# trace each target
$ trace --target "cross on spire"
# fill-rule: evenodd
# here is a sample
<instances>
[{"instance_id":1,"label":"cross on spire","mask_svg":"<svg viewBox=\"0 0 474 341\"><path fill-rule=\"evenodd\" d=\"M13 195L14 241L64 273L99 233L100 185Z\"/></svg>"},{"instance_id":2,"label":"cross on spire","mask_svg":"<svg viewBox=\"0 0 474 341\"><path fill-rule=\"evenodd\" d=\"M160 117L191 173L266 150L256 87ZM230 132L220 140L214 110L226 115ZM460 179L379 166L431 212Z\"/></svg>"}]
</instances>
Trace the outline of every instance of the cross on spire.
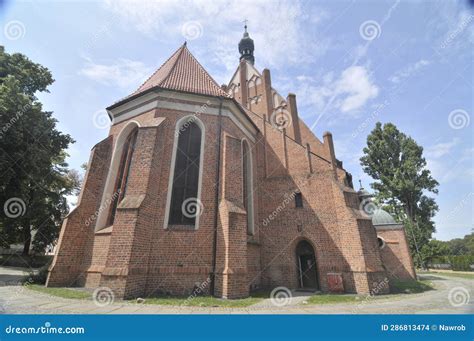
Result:
<instances>
[{"instance_id":1,"label":"cross on spire","mask_svg":"<svg viewBox=\"0 0 474 341\"><path fill-rule=\"evenodd\" d=\"M253 55L254 51L254 43L252 39L250 37L248 32L247 31L247 24L248 20L246 19L243 21L245 30L243 36L238 45L239 50L241 57L240 55L240 60L244 59L248 61L253 65L255 60Z\"/></svg>"},{"instance_id":2,"label":"cross on spire","mask_svg":"<svg viewBox=\"0 0 474 341\"><path fill-rule=\"evenodd\" d=\"M247 32L247 26L248 20L246 19L243 21L244 25L245 32Z\"/></svg>"}]
</instances>

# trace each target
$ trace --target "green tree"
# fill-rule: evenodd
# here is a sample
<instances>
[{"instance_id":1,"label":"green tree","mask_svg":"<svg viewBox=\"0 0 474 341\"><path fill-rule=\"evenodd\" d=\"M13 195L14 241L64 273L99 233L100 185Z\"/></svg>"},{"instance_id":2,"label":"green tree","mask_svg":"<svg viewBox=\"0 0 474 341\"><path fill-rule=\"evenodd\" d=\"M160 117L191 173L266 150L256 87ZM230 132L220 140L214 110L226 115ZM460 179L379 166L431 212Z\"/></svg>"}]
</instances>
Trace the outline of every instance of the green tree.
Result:
<instances>
[{"instance_id":1,"label":"green tree","mask_svg":"<svg viewBox=\"0 0 474 341\"><path fill-rule=\"evenodd\" d=\"M420 256L421 248L428 243L435 228L432 219L439 208L434 199L426 195L426 193L437 193L438 182L431 176L431 172L426 167L426 161L423 155L423 148L416 143L412 138L399 131L394 124L388 123L383 125L377 121L375 129L367 136L367 145L363 150L364 154L360 160L365 172L376 181L371 185L374 190L377 201L386 205L389 211L394 214L397 220L405 224L410 245L416 265L422 265L423 261Z\"/></svg>"},{"instance_id":2,"label":"green tree","mask_svg":"<svg viewBox=\"0 0 474 341\"><path fill-rule=\"evenodd\" d=\"M462 238L458 238L452 239L446 242L450 249L450 255L456 256L457 255L474 255L474 233L473 233L466 235Z\"/></svg>"},{"instance_id":3,"label":"green tree","mask_svg":"<svg viewBox=\"0 0 474 341\"><path fill-rule=\"evenodd\" d=\"M73 140L69 135L61 133L56 127L57 122L52 116L51 112L43 111L42 105L36 97L37 92L48 92L47 88L54 81L48 69L30 60L20 53L10 54L6 53L3 46L0 47L0 201L2 205L0 213L0 228L2 244L23 243L23 255L28 255L32 241L32 235L34 230L33 248L38 251L43 251L45 246L52 242L58 237L61 221L68 210L66 196L72 194L78 185L75 176L71 173L65 160L67 156L66 150Z\"/></svg>"},{"instance_id":4,"label":"green tree","mask_svg":"<svg viewBox=\"0 0 474 341\"><path fill-rule=\"evenodd\" d=\"M434 239L423 245L420 251L420 255L422 262L423 268L428 268L429 263L436 257L449 255L450 249L446 242L440 241Z\"/></svg>"}]
</instances>

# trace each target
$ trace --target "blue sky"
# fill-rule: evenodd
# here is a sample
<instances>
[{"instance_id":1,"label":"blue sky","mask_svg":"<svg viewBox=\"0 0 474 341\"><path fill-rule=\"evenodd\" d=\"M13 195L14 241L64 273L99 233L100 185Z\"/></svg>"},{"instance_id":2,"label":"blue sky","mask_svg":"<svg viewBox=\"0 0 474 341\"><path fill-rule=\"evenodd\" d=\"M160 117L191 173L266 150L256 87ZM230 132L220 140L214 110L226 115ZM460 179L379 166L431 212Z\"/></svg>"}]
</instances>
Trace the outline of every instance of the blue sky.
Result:
<instances>
[{"instance_id":1,"label":"blue sky","mask_svg":"<svg viewBox=\"0 0 474 341\"><path fill-rule=\"evenodd\" d=\"M327 130L333 132L337 156L353 175L355 184L360 177L366 188L372 180L363 173L359 163L366 137L377 121L393 123L424 147L429 167L440 184L437 199L440 209L435 219L437 227L436 239L446 240L470 233L473 228L473 121L473 97L472 92L473 74L474 8L468 6L468 0L450 1L234 1L166 1L144 2L116 1L94 2L12 2L0 0L0 44L5 45L7 52L21 52L50 69L56 81L48 94L41 94L40 99L59 121L59 128L73 136L76 142L70 149L70 166L77 168L88 159L91 146L107 136L108 130L104 108L132 92L187 39L189 49L219 83L227 83L238 64L237 44L242 34L242 21L248 18L249 32L255 43L256 68L270 68L274 87L284 96L289 92L296 93L300 115L319 138Z\"/></svg>"}]
</instances>

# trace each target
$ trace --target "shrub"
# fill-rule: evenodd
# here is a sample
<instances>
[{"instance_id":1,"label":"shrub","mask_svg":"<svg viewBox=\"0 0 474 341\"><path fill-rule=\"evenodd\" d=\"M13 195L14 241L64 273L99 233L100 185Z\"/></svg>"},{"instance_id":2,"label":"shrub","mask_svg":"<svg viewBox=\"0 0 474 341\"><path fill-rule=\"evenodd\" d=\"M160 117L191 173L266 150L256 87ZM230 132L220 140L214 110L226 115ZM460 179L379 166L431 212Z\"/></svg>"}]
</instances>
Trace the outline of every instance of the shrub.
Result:
<instances>
[{"instance_id":1,"label":"shrub","mask_svg":"<svg viewBox=\"0 0 474 341\"><path fill-rule=\"evenodd\" d=\"M456 256L440 256L433 259L429 267L436 268L436 264L449 264L451 269L455 271L474 271L471 267L471 264L474 264L474 255L460 255Z\"/></svg>"}]
</instances>

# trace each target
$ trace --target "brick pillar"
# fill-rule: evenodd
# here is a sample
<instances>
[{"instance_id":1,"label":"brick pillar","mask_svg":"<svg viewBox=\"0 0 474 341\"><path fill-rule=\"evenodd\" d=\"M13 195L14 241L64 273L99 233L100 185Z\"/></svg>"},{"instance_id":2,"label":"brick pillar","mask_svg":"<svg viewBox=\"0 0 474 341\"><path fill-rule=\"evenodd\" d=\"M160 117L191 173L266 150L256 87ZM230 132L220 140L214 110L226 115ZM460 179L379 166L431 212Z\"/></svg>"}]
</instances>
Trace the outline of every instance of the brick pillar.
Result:
<instances>
[{"instance_id":1,"label":"brick pillar","mask_svg":"<svg viewBox=\"0 0 474 341\"><path fill-rule=\"evenodd\" d=\"M300 129L298 112L297 109L296 99L296 95L292 93L289 93L287 97L288 106L291 116L294 139L297 143L301 144L302 142Z\"/></svg>"},{"instance_id":2,"label":"brick pillar","mask_svg":"<svg viewBox=\"0 0 474 341\"><path fill-rule=\"evenodd\" d=\"M57 251L49 270L46 286L82 286L84 283L84 274L88 264L85 257L92 253L92 242L94 238L95 219L99 210L102 197L103 187L107 176L110 159L112 152L112 137L110 136L93 147L88 165L88 169L84 181L77 207L64 219L61 230L58 243Z\"/></svg>"},{"instance_id":3,"label":"brick pillar","mask_svg":"<svg viewBox=\"0 0 474 341\"><path fill-rule=\"evenodd\" d=\"M273 112L273 101L271 87L272 87L271 82L271 77L270 72L268 69L264 69L263 72L263 89L264 101L266 109L266 117L269 121Z\"/></svg>"},{"instance_id":4,"label":"brick pillar","mask_svg":"<svg viewBox=\"0 0 474 341\"><path fill-rule=\"evenodd\" d=\"M248 105L248 96L247 75L247 65L245 59L240 60L240 90L241 102L242 106L246 107L247 109Z\"/></svg>"},{"instance_id":5,"label":"brick pillar","mask_svg":"<svg viewBox=\"0 0 474 341\"><path fill-rule=\"evenodd\" d=\"M327 151L328 156L329 156L334 173L334 177L337 179L338 178L337 173L337 168L334 147L332 135L330 132L326 131L323 135L324 144Z\"/></svg>"},{"instance_id":6,"label":"brick pillar","mask_svg":"<svg viewBox=\"0 0 474 341\"><path fill-rule=\"evenodd\" d=\"M146 285L149 257L154 223L153 218L154 201L158 192L154 187L158 182L155 178L157 173L153 168L153 164L158 164L157 157L158 149L156 140L158 135L163 136L156 127L141 127L138 133L135 150L132 157L126 195L118 206L113 227L106 265L101 278L101 285L112 289L118 298L129 298L144 294Z\"/></svg>"},{"instance_id":7,"label":"brick pillar","mask_svg":"<svg viewBox=\"0 0 474 341\"><path fill-rule=\"evenodd\" d=\"M218 227L217 250L216 279L215 288L216 296L227 298L238 298L247 297L249 293L249 286L247 276L247 214L243 206L243 200L242 183L243 185L241 160L242 156L240 140L229 136L225 136L223 150L223 187L222 196L219 207L219 222Z\"/></svg>"},{"instance_id":8,"label":"brick pillar","mask_svg":"<svg viewBox=\"0 0 474 341\"><path fill-rule=\"evenodd\" d=\"M306 146L307 151L307 155L309 171L312 175L313 172L312 159L311 151L311 148L309 143L307 143Z\"/></svg>"}]
</instances>

